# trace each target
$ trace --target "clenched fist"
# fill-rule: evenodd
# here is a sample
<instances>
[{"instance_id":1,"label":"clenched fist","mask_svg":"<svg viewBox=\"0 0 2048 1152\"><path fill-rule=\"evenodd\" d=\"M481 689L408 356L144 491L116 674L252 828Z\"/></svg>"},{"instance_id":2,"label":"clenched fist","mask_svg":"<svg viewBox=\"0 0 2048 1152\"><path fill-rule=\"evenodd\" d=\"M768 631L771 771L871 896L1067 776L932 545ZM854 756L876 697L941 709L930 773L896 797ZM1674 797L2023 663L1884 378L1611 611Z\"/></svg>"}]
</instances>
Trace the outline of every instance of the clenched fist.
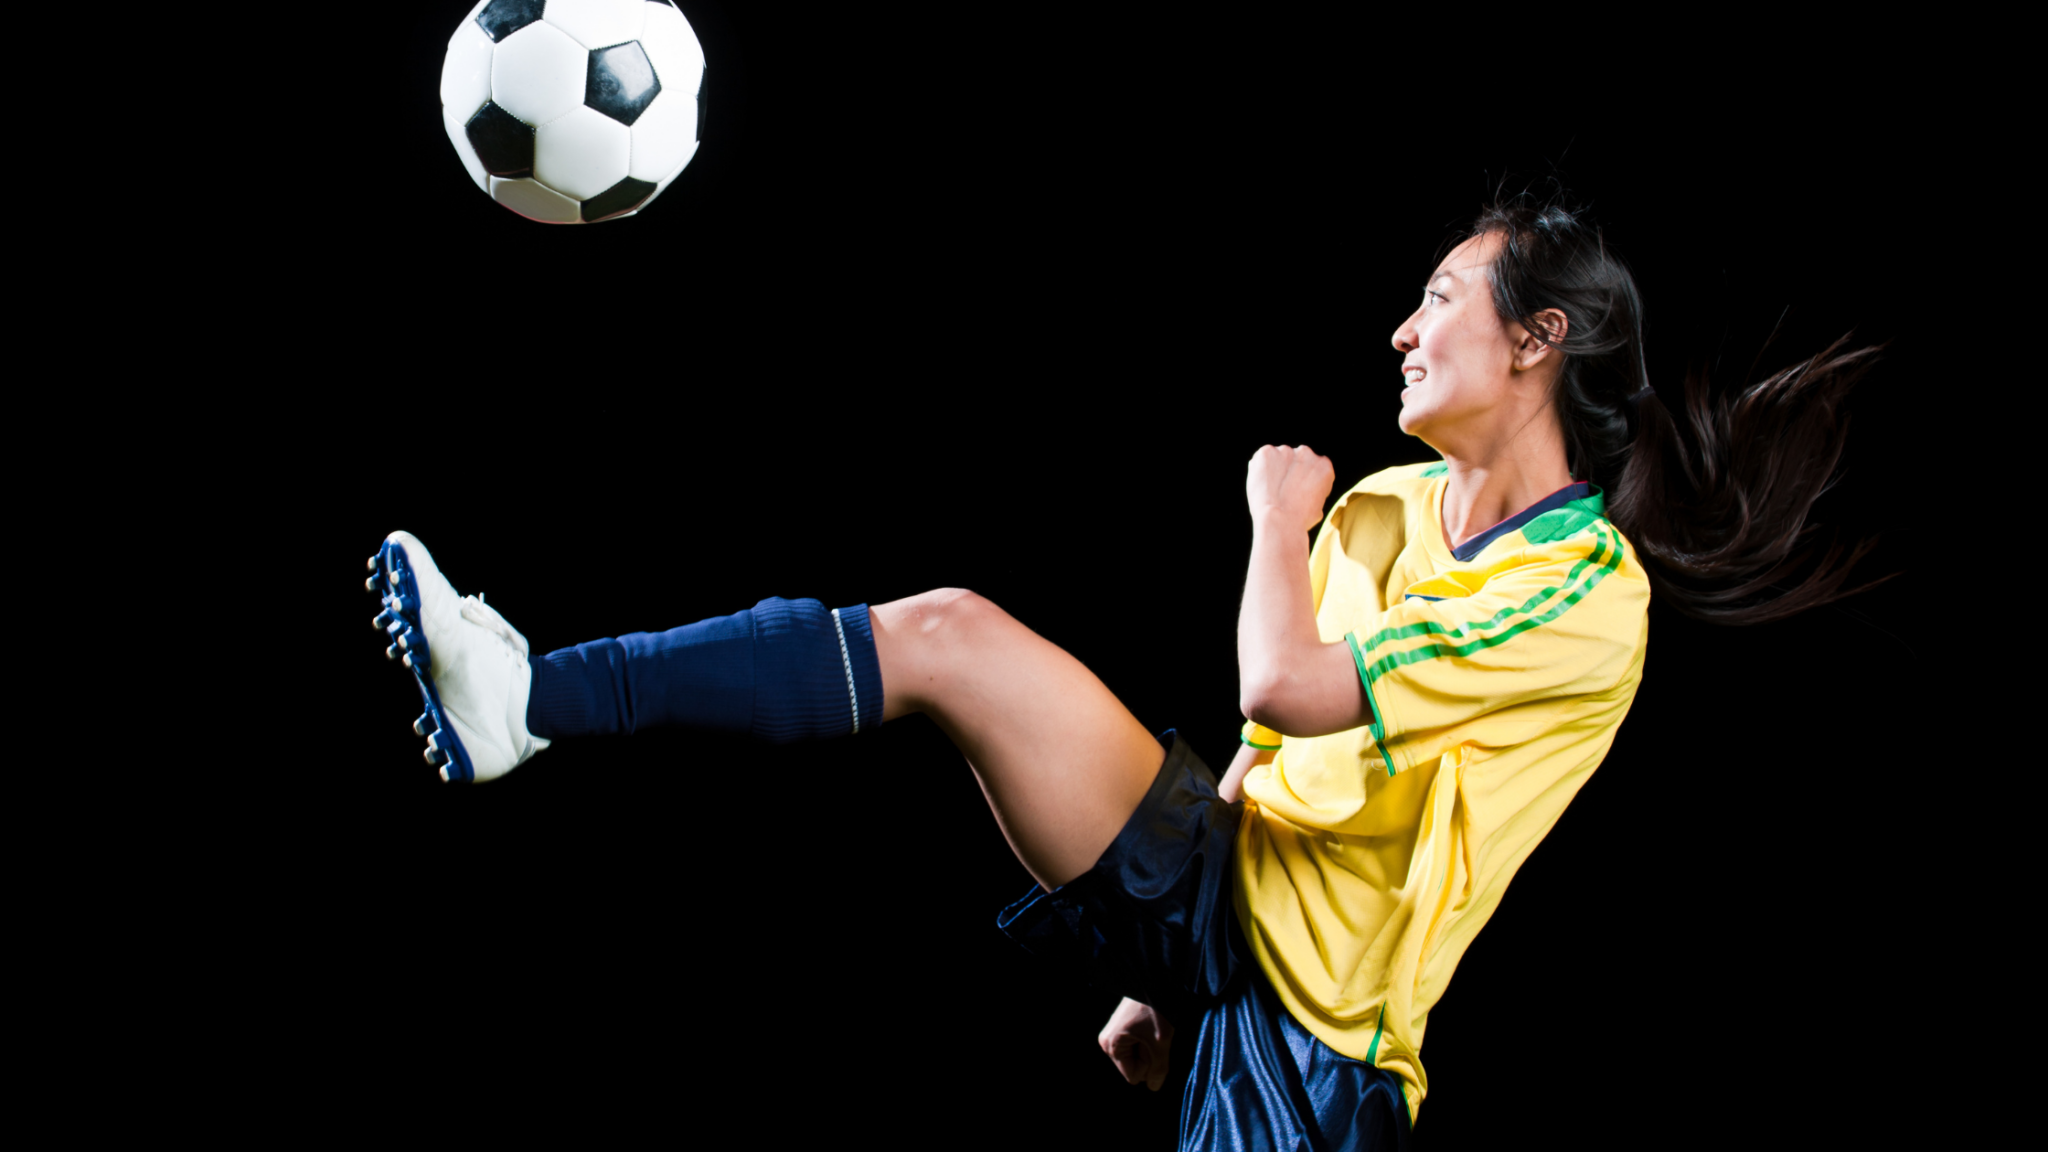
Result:
<instances>
[{"instance_id":1,"label":"clenched fist","mask_svg":"<svg viewBox=\"0 0 2048 1152\"><path fill-rule=\"evenodd\" d=\"M1167 1072L1169 1051L1174 1032L1172 1024L1148 1005L1126 998L1120 1004L1098 1037L1098 1044L1130 1084L1146 1084L1153 1092L1162 1088Z\"/></svg>"},{"instance_id":2,"label":"clenched fist","mask_svg":"<svg viewBox=\"0 0 2048 1152\"><path fill-rule=\"evenodd\" d=\"M1260 449L1252 458L1248 466L1246 486L1248 505L1255 523L1272 518L1274 523L1304 530L1312 529L1322 520L1324 507L1333 486L1334 470L1329 460L1305 446L1287 447L1269 445Z\"/></svg>"}]
</instances>

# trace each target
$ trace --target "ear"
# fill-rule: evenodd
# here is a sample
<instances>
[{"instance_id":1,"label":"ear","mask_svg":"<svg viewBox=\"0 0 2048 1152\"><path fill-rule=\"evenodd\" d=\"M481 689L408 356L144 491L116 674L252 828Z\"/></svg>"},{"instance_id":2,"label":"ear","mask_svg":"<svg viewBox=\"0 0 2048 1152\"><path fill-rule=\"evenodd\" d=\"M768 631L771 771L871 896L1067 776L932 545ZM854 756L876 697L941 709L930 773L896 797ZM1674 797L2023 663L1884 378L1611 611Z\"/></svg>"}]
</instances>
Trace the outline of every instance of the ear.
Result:
<instances>
[{"instance_id":1,"label":"ear","mask_svg":"<svg viewBox=\"0 0 2048 1152\"><path fill-rule=\"evenodd\" d=\"M1527 327L1521 327L1522 337L1515 350L1514 364L1515 370L1527 370L1535 367L1555 355L1561 355L1554 346L1565 338L1570 324L1566 316L1560 309L1546 309L1535 314L1531 319L1548 338L1548 343Z\"/></svg>"}]
</instances>

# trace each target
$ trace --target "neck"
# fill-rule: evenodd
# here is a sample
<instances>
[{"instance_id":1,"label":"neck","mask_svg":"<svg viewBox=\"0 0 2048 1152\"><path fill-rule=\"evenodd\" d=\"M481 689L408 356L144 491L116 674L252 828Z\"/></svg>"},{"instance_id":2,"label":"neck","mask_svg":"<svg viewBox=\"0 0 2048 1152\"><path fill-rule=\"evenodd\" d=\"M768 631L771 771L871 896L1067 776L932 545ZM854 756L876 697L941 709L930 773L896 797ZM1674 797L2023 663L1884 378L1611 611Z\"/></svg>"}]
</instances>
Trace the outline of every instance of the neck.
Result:
<instances>
[{"instance_id":1,"label":"neck","mask_svg":"<svg viewBox=\"0 0 2048 1152\"><path fill-rule=\"evenodd\" d=\"M1446 545L1454 548L1572 482L1560 436L1521 439L1496 451L1470 455L1444 454L1448 468L1447 485L1442 504L1442 524Z\"/></svg>"}]
</instances>

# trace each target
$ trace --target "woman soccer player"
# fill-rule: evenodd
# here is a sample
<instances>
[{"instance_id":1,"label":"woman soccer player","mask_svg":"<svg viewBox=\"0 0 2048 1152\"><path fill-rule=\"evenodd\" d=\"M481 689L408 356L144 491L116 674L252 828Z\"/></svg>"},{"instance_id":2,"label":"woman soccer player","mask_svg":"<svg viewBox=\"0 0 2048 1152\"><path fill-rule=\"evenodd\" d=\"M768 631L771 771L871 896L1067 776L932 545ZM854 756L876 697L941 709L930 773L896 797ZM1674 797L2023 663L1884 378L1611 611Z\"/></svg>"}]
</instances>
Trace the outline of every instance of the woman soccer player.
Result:
<instances>
[{"instance_id":1,"label":"woman soccer player","mask_svg":"<svg viewBox=\"0 0 2048 1152\"><path fill-rule=\"evenodd\" d=\"M1244 744L1220 783L1178 736L1153 737L1080 662L972 592L940 590L869 608L772 599L733 615L532 656L523 637L477 597L459 598L416 538L394 532L369 564L386 628L426 696L427 757L450 780L490 780L561 738L671 724L749 733L773 741L844 736L916 711L930 716L966 755L1009 842L1040 887L999 915L1002 928L1029 949L1125 995L1100 1042L1128 1080L1161 1082L1175 1023L1196 1026L1181 1147L1402 1148L1428 1084L1418 1056L1427 1014L1516 871L1605 755L1639 685L1652 590L1694 615L1736 623L1777 617L1836 597L1861 549L1830 548L1816 565L1794 547L1843 447L1835 404L1873 353L1830 351L1721 401L1690 380L1676 422L1646 386L1639 296L1627 271L1571 210L1516 201L1488 209L1428 278L1420 305L1392 334L1404 377L1399 424L1442 458L1369 476L1322 513L1334 479L1329 461L1303 447L1261 449L1249 464L1245 489L1255 528L1238 633Z\"/></svg>"}]
</instances>

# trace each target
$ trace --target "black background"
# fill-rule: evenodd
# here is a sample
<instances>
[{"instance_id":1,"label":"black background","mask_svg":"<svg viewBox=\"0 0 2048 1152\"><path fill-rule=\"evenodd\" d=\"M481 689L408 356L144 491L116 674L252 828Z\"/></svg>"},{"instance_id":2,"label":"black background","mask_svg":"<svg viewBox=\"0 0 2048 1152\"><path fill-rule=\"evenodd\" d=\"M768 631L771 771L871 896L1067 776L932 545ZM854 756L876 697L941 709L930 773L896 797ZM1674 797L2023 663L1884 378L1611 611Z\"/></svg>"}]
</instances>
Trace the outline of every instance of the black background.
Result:
<instances>
[{"instance_id":1,"label":"black background","mask_svg":"<svg viewBox=\"0 0 2048 1152\"><path fill-rule=\"evenodd\" d=\"M768 594L875 603L944 585L974 588L1089 664L1149 727L1178 727L1219 770L1236 749L1234 623L1249 540L1242 467L1262 443L1307 443L1334 459L1340 490L1376 469L1432 456L1396 429L1399 356L1387 344L1447 237L1497 188L1563 182L1603 223L1646 293L1652 372L1666 382L1700 359L1738 380L1782 315L1770 370L1848 331L1893 347L1858 396L1847 480L1819 505L1826 522L1887 535L1863 575L1905 574L1839 608L1744 631L1700 626L1654 606L1646 681L1608 760L1526 865L1429 1020L1418 1148L1482 1148L1518 1139L1594 1149L1860 1140L1934 1124L1944 1113L1926 949L1947 793L1930 785L1903 670L1931 654L1913 611L1935 589L1911 552L1948 468L1916 403L1940 356L1927 309L1959 292L1945 259L1955 227L1923 145L1945 116L1918 84L1928 53L1904 44L1644 47L1427 21L1408 26L1249 10L813 6L683 0L710 59L703 150L641 217L577 229L525 222L476 192L442 133L436 91L442 51L466 4L408 5L318 59L359 93L352 132L317 144L373 157L374 173L327 174L251 217L270 285L243 305L287 385L228 467L302 648L258 663L308 719L286 757L242 769L215 890L260 926L260 968L280 980L258 1030L277 1050L345 1052L299 1089L338 1117L681 1134L751 1131L767 1146L819 1146L873 1134L892 1147L1171 1148L1191 1033L1165 1092L1125 1086L1094 1045L1114 998L1053 981L993 928L995 911L1028 888L958 754L920 717L838 744L779 749L673 731L560 745L489 787L444 787L420 761L411 678L382 658L362 561L393 528L419 534L461 592L481 591L541 650L737 610Z\"/></svg>"}]
</instances>

